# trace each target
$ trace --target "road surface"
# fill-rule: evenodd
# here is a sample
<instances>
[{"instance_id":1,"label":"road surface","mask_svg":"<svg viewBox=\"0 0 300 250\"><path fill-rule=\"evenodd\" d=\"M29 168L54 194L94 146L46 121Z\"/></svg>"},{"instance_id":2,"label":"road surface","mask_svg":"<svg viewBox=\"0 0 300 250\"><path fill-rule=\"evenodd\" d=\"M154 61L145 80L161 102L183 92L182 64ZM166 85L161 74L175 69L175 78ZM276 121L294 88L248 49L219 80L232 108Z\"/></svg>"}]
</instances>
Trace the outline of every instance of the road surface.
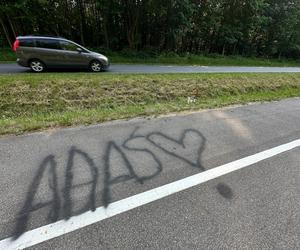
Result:
<instances>
[{"instance_id":1,"label":"road surface","mask_svg":"<svg viewBox=\"0 0 300 250\"><path fill-rule=\"evenodd\" d=\"M86 127L53 130L21 136L0 137L0 167L1 171L0 186L0 249L22 248L41 249L253 249L300 249L300 98L295 98L277 102L258 104L148 119L139 119L112 122Z\"/></svg>"},{"instance_id":2,"label":"road surface","mask_svg":"<svg viewBox=\"0 0 300 250\"><path fill-rule=\"evenodd\" d=\"M116 64L112 64L110 68L107 72L114 73L217 73L240 72L254 72L259 73L266 72L300 72L300 67L249 67L227 66L179 66L157 65L144 65ZM0 73L23 73L32 72L27 68L21 67L16 64L0 64ZM64 70L56 71L52 70L50 72L67 72ZM76 70L71 71L76 73Z\"/></svg>"}]
</instances>

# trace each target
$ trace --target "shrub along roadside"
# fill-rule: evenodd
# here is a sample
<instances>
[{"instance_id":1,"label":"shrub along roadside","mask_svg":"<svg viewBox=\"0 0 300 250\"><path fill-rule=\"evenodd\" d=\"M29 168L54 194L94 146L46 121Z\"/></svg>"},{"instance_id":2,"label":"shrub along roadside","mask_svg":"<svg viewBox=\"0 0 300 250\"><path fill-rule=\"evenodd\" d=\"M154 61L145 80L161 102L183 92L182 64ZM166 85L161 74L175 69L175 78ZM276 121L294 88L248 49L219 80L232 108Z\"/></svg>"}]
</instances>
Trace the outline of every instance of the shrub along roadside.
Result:
<instances>
[{"instance_id":1,"label":"shrub along roadside","mask_svg":"<svg viewBox=\"0 0 300 250\"><path fill-rule=\"evenodd\" d=\"M117 52L103 50L95 48L90 50L96 51L105 55L109 57L111 63L145 64L158 64L181 65L192 65L215 66L276 66L280 67L293 66L300 66L300 61L293 59L289 59L261 58L252 57L234 56L224 56L217 54L213 54L199 55L186 53L181 55L174 53L162 53L147 51L139 51L125 50ZM16 56L14 52L9 48L0 49L0 63L14 63L16 60Z\"/></svg>"},{"instance_id":2,"label":"shrub along roadside","mask_svg":"<svg viewBox=\"0 0 300 250\"><path fill-rule=\"evenodd\" d=\"M131 74L102 74L80 73L56 73L5 75L0 76L0 134L15 134L55 127L92 124L110 120L162 114L187 110L195 110L218 107L233 104L242 104L255 101L268 101L291 97L300 96L300 74L287 73L275 74L157 74L153 75Z\"/></svg>"}]
</instances>

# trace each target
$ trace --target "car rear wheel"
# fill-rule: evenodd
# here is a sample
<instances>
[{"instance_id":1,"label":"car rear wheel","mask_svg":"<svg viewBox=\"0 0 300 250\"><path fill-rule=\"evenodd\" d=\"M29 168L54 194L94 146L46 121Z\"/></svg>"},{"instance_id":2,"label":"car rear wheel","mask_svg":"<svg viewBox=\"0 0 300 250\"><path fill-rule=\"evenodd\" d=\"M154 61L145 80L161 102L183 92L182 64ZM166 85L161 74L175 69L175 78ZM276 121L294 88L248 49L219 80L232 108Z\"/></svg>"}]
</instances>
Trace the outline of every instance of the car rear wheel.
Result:
<instances>
[{"instance_id":1,"label":"car rear wheel","mask_svg":"<svg viewBox=\"0 0 300 250\"><path fill-rule=\"evenodd\" d=\"M43 72L45 70L45 66L44 63L39 60L35 59L34 59L30 61L29 65L32 71L35 72Z\"/></svg>"},{"instance_id":2,"label":"car rear wheel","mask_svg":"<svg viewBox=\"0 0 300 250\"><path fill-rule=\"evenodd\" d=\"M95 72L99 72L102 71L102 65L100 61L96 60L95 60L90 63L90 67L89 67L91 71Z\"/></svg>"}]
</instances>

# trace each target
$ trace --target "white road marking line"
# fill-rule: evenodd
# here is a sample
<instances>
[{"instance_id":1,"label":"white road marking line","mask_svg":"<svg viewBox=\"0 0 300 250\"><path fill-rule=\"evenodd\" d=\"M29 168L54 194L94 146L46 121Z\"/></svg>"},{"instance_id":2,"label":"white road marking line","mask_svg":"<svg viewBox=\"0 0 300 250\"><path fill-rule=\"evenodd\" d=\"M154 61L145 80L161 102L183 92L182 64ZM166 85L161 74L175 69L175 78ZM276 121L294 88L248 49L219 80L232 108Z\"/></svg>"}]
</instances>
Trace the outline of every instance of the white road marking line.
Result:
<instances>
[{"instance_id":1,"label":"white road marking line","mask_svg":"<svg viewBox=\"0 0 300 250\"><path fill-rule=\"evenodd\" d=\"M300 146L300 139L293 141L252 155L217 167L194 175L165 185L153 189L124 199L110 204L108 208L102 207L97 208L94 212L89 211L79 215L71 217L69 220L61 220L51 224L40 227L24 233L19 238L15 240L11 237L0 241L0 249L23 249L60 236L95 223L144 205L157 200L161 199L170 195L187 189L216 178L243 168L254 164Z\"/></svg>"}]
</instances>

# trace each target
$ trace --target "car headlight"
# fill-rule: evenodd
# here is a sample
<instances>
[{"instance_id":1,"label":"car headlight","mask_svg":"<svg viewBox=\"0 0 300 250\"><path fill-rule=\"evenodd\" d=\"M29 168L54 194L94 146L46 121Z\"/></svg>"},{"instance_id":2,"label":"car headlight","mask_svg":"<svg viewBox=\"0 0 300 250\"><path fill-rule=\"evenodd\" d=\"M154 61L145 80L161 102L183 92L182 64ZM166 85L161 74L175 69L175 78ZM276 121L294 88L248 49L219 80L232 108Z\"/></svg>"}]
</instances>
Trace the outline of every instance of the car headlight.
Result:
<instances>
[{"instance_id":1,"label":"car headlight","mask_svg":"<svg viewBox=\"0 0 300 250\"><path fill-rule=\"evenodd\" d=\"M102 56L102 59L106 61L108 61L108 58L104 56Z\"/></svg>"}]
</instances>

